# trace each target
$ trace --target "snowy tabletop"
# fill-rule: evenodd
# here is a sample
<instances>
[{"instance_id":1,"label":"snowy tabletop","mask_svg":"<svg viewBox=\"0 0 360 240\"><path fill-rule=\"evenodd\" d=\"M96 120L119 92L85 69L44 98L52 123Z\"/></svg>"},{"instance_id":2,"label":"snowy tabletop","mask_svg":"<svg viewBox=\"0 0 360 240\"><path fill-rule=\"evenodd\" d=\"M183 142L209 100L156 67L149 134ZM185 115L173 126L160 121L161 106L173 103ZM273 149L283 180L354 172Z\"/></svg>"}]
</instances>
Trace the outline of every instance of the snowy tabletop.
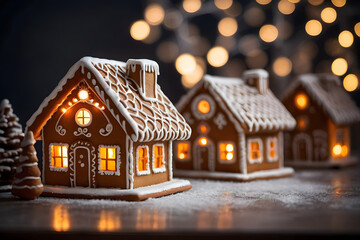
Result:
<instances>
[{"instance_id":1,"label":"snowy tabletop","mask_svg":"<svg viewBox=\"0 0 360 240\"><path fill-rule=\"evenodd\" d=\"M33 233L38 234L42 232L53 233L64 232L71 233L108 234L112 236L137 233L144 231L155 233L180 234L221 234L225 232L233 234L257 234L261 233L267 236L274 234L308 234L312 235L330 234L334 235L343 234L360 235L360 166L344 169L312 170L298 170L294 177L281 179L244 183L192 180L193 187L190 191L157 199L151 199L141 202L130 202L106 200L85 200L42 198L32 201L21 201L14 198L8 193L0 193L0 235L10 234Z\"/></svg>"}]
</instances>

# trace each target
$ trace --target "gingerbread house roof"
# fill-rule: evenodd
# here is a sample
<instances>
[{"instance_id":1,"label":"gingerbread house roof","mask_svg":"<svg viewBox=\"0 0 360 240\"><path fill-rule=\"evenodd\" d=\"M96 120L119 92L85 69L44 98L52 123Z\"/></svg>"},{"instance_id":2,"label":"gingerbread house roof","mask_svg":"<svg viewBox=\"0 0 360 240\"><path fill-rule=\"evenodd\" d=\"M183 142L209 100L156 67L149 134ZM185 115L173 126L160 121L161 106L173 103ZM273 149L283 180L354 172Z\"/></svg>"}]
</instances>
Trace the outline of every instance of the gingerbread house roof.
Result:
<instances>
[{"instance_id":1,"label":"gingerbread house roof","mask_svg":"<svg viewBox=\"0 0 360 240\"><path fill-rule=\"evenodd\" d=\"M346 124L350 124L355 122L360 121L360 112L354 101L352 100L350 96L343 88L340 80L337 76L330 74L304 74L297 77L295 81L291 84L283 96L283 100L288 96L299 86L303 86L309 95L316 103L320 105L323 109L329 116L334 123L341 125Z\"/></svg>"},{"instance_id":2,"label":"gingerbread house roof","mask_svg":"<svg viewBox=\"0 0 360 240\"><path fill-rule=\"evenodd\" d=\"M239 78L216 77L216 76L205 75L203 79L185 96L180 100L177 106L180 111L187 103L191 95L195 94L196 90L203 85L214 95L216 100L224 102L227 108L223 110L229 111L234 115L241 125L246 127L249 132L274 131L292 129L296 124L295 120L279 100L274 95L269 88L263 93L259 93L258 89L249 85L243 80Z\"/></svg>"},{"instance_id":3,"label":"gingerbread house roof","mask_svg":"<svg viewBox=\"0 0 360 240\"><path fill-rule=\"evenodd\" d=\"M191 134L191 129L185 120L166 96L161 90L160 86L156 86L157 93L155 98L150 99L145 97L136 85L127 77L126 68L126 63L118 61L88 57L84 57L75 63L53 91L43 102L27 123L27 128L32 128L29 130L38 129L43 127L45 116L50 117L45 112L54 110L53 104L57 108L65 98L61 93L67 84L73 81L79 81L78 78L74 78L75 74L80 71L92 86L107 107L133 141L152 141L181 140L189 138ZM144 70L159 74L158 66L154 61L145 60L136 60ZM54 101L59 95L63 98L61 101ZM134 64L134 60L129 60L128 65ZM111 101L116 107L112 109ZM103 91L96 86L101 85ZM85 68L90 71L86 74ZM36 133L40 136L40 130ZM76 86L74 82L70 85Z\"/></svg>"}]
</instances>

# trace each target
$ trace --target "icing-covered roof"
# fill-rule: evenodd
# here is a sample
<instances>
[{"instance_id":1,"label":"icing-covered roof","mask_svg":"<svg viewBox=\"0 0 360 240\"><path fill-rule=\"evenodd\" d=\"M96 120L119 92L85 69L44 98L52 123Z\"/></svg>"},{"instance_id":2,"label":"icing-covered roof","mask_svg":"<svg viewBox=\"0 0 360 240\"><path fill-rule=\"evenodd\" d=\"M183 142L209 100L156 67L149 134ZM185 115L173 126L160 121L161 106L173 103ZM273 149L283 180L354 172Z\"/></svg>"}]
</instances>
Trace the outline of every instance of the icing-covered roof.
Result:
<instances>
[{"instance_id":1,"label":"icing-covered roof","mask_svg":"<svg viewBox=\"0 0 360 240\"><path fill-rule=\"evenodd\" d=\"M50 95L43 102L39 108L27 122L27 128L32 125L47 107L50 101L56 98L70 79L73 80L74 75L80 69L85 76L84 68L86 68L95 76L94 80L89 72L85 77L96 87L93 87L99 96L133 141L138 141L181 140L189 138L191 134L191 129L185 120L170 101L161 90L160 86L157 85L157 94L156 98L146 98L133 81L126 76L126 64L123 62L111 60L88 57L84 57L74 64ZM157 64L152 61L139 59L141 60L131 60L127 65L136 64L141 64L142 67L151 71L159 72ZM116 106L115 112L111 107L109 100ZM121 123L119 114L127 121ZM103 88L104 92L100 90L96 85L98 84ZM131 132L126 131L131 128Z\"/></svg>"},{"instance_id":2,"label":"icing-covered roof","mask_svg":"<svg viewBox=\"0 0 360 240\"><path fill-rule=\"evenodd\" d=\"M320 105L323 109L329 116L334 123L339 124L350 124L355 122L360 121L360 112L354 101L352 100L350 96L343 88L340 80L337 76L330 74L304 74L298 76L295 81L291 84L283 96L283 100L290 94L299 86L303 86L311 98Z\"/></svg>"},{"instance_id":3,"label":"icing-covered roof","mask_svg":"<svg viewBox=\"0 0 360 240\"><path fill-rule=\"evenodd\" d=\"M198 88L203 84L213 93L220 97L221 101L223 101L231 112L241 124L246 126L249 132L274 131L292 129L296 124L295 120L279 100L274 95L269 88L263 95L254 87L247 85L242 79L238 78L217 77L215 76L205 75L203 79L185 96L181 99L177 105L180 110L188 103L189 98L194 95Z\"/></svg>"}]
</instances>

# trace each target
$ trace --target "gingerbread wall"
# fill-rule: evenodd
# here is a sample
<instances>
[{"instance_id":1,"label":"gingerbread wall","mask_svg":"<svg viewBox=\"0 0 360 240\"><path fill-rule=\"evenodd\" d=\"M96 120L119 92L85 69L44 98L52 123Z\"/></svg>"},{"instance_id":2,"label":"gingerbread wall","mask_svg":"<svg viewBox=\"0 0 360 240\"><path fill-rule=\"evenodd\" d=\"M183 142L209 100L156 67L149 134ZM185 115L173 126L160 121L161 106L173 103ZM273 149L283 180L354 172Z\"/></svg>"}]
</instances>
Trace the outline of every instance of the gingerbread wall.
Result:
<instances>
[{"instance_id":1,"label":"gingerbread wall","mask_svg":"<svg viewBox=\"0 0 360 240\"><path fill-rule=\"evenodd\" d=\"M125 144L126 134L107 108L95 92L88 88L82 81L63 102L53 114L42 129L43 149L43 180L46 185L80 186L86 187L88 181L91 187L109 187L126 188L126 146ZM119 162L115 165L119 170L112 173L107 173L99 171L99 145L110 146L117 146L120 151L119 156ZM50 163L50 143L68 144L69 165L67 169L61 169L51 168ZM75 121L75 115L80 108L85 108L91 112L92 116L91 125L84 127L79 126ZM93 98L93 101L79 102L74 102L74 98L79 99L78 94L80 88L86 88L89 93L89 100ZM67 109L64 114L62 109ZM80 160L84 165L79 165ZM99 102L99 106L94 105ZM84 159L79 159L82 155ZM87 164L90 160L90 166Z\"/></svg>"}]
</instances>

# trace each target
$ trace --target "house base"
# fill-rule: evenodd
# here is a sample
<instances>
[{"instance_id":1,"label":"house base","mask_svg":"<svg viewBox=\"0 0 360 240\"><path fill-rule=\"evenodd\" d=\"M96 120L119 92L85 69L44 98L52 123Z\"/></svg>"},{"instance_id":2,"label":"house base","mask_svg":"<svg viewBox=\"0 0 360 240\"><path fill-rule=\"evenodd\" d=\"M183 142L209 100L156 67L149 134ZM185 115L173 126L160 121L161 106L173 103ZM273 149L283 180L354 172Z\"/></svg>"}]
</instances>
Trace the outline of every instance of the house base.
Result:
<instances>
[{"instance_id":1,"label":"house base","mask_svg":"<svg viewBox=\"0 0 360 240\"><path fill-rule=\"evenodd\" d=\"M185 177L203 179L219 180L232 181L244 182L256 180L263 180L276 178L291 177L294 173L294 169L286 167L278 169L270 170L265 170L247 174L236 173L220 172L201 171L189 170L177 170L173 173L178 177Z\"/></svg>"},{"instance_id":2,"label":"house base","mask_svg":"<svg viewBox=\"0 0 360 240\"><path fill-rule=\"evenodd\" d=\"M296 168L340 168L352 166L357 164L357 160L356 157L352 156L345 160L341 161L329 161L322 162L302 161L298 161L300 160L294 161L285 161L285 165L288 166Z\"/></svg>"},{"instance_id":3,"label":"house base","mask_svg":"<svg viewBox=\"0 0 360 240\"><path fill-rule=\"evenodd\" d=\"M161 197L167 195L189 190L192 186L188 180L177 179L173 179L173 180L162 183L149 186L132 189L125 189L103 188L96 188L74 187L55 186L45 185L44 190L41 196L51 197L68 198L96 199L111 199L115 200L138 201L142 201L151 198Z\"/></svg>"}]
</instances>

